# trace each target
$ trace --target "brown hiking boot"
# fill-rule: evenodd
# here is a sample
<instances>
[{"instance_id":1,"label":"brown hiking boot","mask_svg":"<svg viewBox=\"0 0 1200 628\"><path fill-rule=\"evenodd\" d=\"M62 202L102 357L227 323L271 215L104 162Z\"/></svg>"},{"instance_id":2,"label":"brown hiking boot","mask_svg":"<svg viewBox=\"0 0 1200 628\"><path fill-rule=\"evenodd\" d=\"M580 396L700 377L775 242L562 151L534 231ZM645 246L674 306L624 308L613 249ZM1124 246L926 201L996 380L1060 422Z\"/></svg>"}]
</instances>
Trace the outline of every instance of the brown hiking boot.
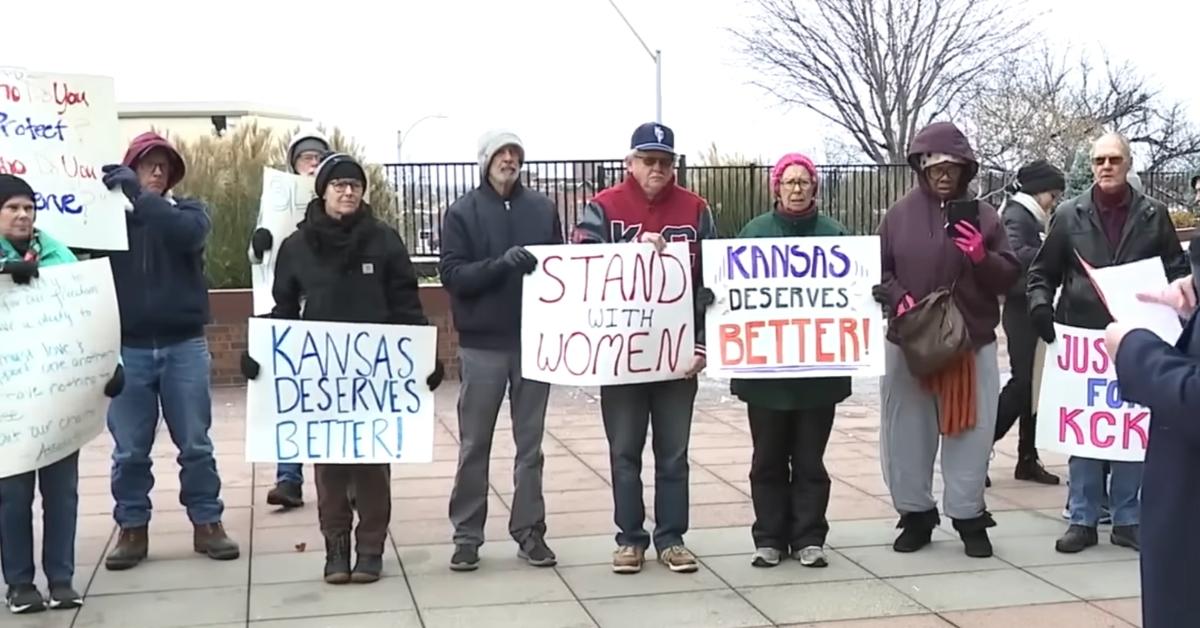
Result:
<instances>
[{"instance_id":1,"label":"brown hiking boot","mask_svg":"<svg viewBox=\"0 0 1200 628\"><path fill-rule=\"evenodd\" d=\"M148 551L148 526L121 529L115 546L105 559L105 569L116 571L125 570L134 567L147 557Z\"/></svg>"},{"instance_id":2,"label":"brown hiking boot","mask_svg":"<svg viewBox=\"0 0 1200 628\"><path fill-rule=\"evenodd\" d=\"M227 535L221 522L194 526L194 550L198 553L203 553L215 560L234 560L240 556L239 545Z\"/></svg>"}]
</instances>

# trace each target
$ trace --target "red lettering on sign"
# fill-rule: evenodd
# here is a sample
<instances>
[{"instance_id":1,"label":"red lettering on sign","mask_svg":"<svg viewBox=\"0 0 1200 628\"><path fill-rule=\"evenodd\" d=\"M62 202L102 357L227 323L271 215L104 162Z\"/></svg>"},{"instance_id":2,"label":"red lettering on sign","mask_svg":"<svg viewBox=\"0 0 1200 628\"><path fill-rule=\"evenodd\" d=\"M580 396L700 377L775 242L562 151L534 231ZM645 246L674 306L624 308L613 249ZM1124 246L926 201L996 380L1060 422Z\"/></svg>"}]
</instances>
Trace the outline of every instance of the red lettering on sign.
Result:
<instances>
[{"instance_id":1,"label":"red lettering on sign","mask_svg":"<svg viewBox=\"0 0 1200 628\"><path fill-rule=\"evenodd\" d=\"M67 83L62 83L60 88L60 83L54 81L53 86L54 101L59 107L58 113L62 115L70 106L82 105L90 108L90 104L87 100L87 96L85 91L77 92L70 90Z\"/></svg>"},{"instance_id":2,"label":"red lettering on sign","mask_svg":"<svg viewBox=\"0 0 1200 628\"><path fill-rule=\"evenodd\" d=\"M23 162L17 159L10 160L0 156L0 174L5 174L21 176L27 174L27 168Z\"/></svg>"}]
</instances>

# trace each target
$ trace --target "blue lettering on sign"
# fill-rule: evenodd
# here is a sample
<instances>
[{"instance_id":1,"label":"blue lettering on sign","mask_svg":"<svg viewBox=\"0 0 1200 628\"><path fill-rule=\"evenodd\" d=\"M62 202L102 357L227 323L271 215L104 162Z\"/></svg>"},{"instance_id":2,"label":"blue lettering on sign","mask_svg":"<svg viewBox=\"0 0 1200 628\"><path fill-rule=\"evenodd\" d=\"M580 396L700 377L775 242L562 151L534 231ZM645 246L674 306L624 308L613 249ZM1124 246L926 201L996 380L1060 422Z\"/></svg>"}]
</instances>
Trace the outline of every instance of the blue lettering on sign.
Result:
<instances>
[{"instance_id":1,"label":"blue lettering on sign","mask_svg":"<svg viewBox=\"0 0 1200 628\"><path fill-rule=\"evenodd\" d=\"M0 135L6 138L19 138L24 137L33 140L57 140L61 142L65 141L63 131L68 127L60 117L54 124L36 123L30 117L26 117L24 121L11 119L8 113L0 111Z\"/></svg>"},{"instance_id":2,"label":"blue lettering on sign","mask_svg":"<svg viewBox=\"0 0 1200 628\"><path fill-rule=\"evenodd\" d=\"M302 448L309 460L361 460L400 459L403 446L404 415L397 415L392 417L355 420L329 418L315 419L299 423L290 420L280 421L276 427L276 453L280 461L300 459ZM388 432L394 432L394 447L388 445L392 435Z\"/></svg>"},{"instance_id":3,"label":"blue lettering on sign","mask_svg":"<svg viewBox=\"0 0 1200 628\"><path fill-rule=\"evenodd\" d=\"M42 211L53 209L62 214L70 214L74 215L81 214L85 208L82 204L77 205L78 201L75 195L70 193L60 194L51 193L43 194L39 192L35 192L34 201L35 210Z\"/></svg>"}]
</instances>

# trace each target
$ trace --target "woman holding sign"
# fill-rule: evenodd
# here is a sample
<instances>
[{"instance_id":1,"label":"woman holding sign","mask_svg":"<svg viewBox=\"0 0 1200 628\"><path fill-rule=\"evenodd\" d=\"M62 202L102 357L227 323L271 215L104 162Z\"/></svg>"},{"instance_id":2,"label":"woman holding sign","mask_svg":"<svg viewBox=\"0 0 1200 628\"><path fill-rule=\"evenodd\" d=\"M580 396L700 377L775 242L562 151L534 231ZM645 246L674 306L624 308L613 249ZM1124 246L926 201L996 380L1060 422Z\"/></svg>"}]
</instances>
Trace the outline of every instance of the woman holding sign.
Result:
<instances>
[{"instance_id":1,"label":"woman holding sign","mask_svg":"<svg viewBox=\"0 0 1200 628\"><path fill-rule=\"evenodd\" d=\"M0 561L7 586L6 603L12 613L30 613L44 610L47 604L54 609L73 609L82 605L82 596L73 589L74 556L78 503L78 451L37 470L0 479ZM27 284L37 276L37 267L76 262L76 258L66 246L34 227L36 216L33 190L25 181L12 175L0 174L0 272L11 275L16 283ZM41 488L43 516L43 569L49 585L49 598L44 600L35 583L34 544L32 520L35 488ZM119 364L113 376L104 386L104 394L110 398L119 394L124 383L123 370Z\"/></svg>"},{"instance_id":2,"label":"woman holding sign","mask_svg":"<svg viewBox=\"0 0 1200 628\"><path fill-rule=\"evenodd\" d=\"M828 563L823 547L829 528L826 513L830 497L831 482L822 460L832 429L837 404L845 400L852 391L849 377L802 379L732 379L730 392L746 403L754 448L750 475L755 521L751 529L756 548L751 564L758 567L777 566L785 554L809 567L825 567ZM799 153L783 155L771 171L770 183L776 199L773 210L750 221L739 234L738 238L832 236L848 235L847 229L835 220L817 212L818 173L811 159Z\"/></svg>"},{"instance_id":3,"label":"woman holding sign","mask_svg":"<svg viewBox=\"0 0 1200 628\"><path fill-rule=\"evenodd\" d=\"M882 279L875 295L891 314L885 351L886 371L882 380L881 464L902 529L893 546L896 552L915 552L931 542L932 531L941 521L932 491L934 461L940 445L945 490L943 506L961 537L968 557L990 557L993 551L986 529L995 525L984 501L985 482L995 429L999 380L995 329L1000 321L999 299L1017 279L1019 264L1011 249L997 211L985 203L967 199L968 185L980 168L967 138L950 122L931 124L916 135L909 149L909 163L917 175L918 185L888 210L880 226ZM952 346L942 345L949 336L944 320L955 320ZM915 360L937 354L939 359Z\"/></svg>"},{"instance_id":4,"label":"woman holding sign","mask_svg":"<svg viewBox=\"0 0 1200 628\"><path fill-rule=\"evenodd\" d=\"M316 173L317 198L308 205L305 219L298 225L298 230L284 240L279 249L273 291L276 302L270 316L278 319L385 324L428 325L419 296L416 273L399 233L375 217L371 208L363 199L367 180L365 170L348 155L334 152L324 157ZM390 466L386 464L315 464L319 522L326 543L325 582L332 584L376 582L381 575L384 549L391 512ZM354 490L359 520L355 533L357 561L351 570L351 528L355 514L347 492ZM257 379L261 366L246 352L242 357L242 371L247 379ZM442 381L443 369L440 360L426 382L434 390Z\"/></svg>"}]
</instances>

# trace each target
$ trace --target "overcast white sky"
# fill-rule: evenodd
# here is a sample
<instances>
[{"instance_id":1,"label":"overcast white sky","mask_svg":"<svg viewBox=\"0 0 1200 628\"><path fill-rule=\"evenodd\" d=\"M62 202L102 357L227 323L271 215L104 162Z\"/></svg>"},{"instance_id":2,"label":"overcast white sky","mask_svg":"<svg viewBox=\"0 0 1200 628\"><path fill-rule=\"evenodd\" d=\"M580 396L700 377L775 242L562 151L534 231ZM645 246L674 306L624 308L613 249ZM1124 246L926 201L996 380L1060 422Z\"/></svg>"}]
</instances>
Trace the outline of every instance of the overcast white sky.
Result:
<instances>
[{"instance_id":1,"label":"overcast white sky","mask_svg":"<svg viewBox=\"0 0 1200 628\"><path fill-rule=\"evenodd\" d=\"M404 161L473 161L478 136L489 127L508 127L524 138L529 159L612 158L624 154L632 127L654 117L654 64L605 0L441 0L292 2L237 0L123 0L119 2L12 0L4 3L3 63L36 70L113 75L119 101L246 101L293 110L346 130L366 146L371 160L395 161L397 132L430 113L447 117L423 121L404 141ZM713 141L721 150L772 159L791 149L822 157L826 126L805 111L784 109L748 83L754 76L742 67L726 27L742 23L753 5L743 0L617 0L649 45L663 49L664 122L676 130L678 146L694 160ZM1107 49L1114 56L1134 62L1173 98L1192 103L1200 99L1200 80L1194 48L1200 5L1170 0L1055 0L1040 26L1061 45Z\"/></svg>"}]
</instances>

